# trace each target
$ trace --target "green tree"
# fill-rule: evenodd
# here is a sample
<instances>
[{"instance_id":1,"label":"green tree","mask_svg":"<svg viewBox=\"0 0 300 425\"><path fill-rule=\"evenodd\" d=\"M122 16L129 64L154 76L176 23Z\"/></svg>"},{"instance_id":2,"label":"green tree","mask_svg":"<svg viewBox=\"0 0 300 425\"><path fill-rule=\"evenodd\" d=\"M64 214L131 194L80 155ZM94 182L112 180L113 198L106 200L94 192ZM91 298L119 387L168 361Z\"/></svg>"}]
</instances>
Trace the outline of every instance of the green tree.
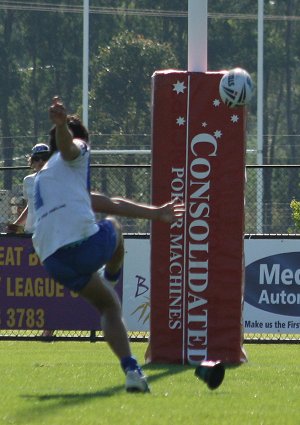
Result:
<instances>
[{"instance_id":1,"label":"green tree","mask_svg":"<svg viewBox=\"0 0 300 425\"><path fill-rule=\"evenodd\" d=\"M178 62L169 44L163 44L126 31L113 38L107 46L99 48L98 54L92 62L91 101L90 127L93 132L134 134L150 132L151 120L150 104L151 100L151 76L155 70L176 67ZM135 140L132 144L138 146L139 141Z\"/></svg>"},{"instance_id":2,"label":"green tree","mask_svg":"<svg viewBox=\"0 0 300 425\"><path fill-rule=\"evenodd\" d=\"M107 46L99 48L99 53L94 59L92 64L91 109L89 122L92 133L102 133L111 134L103 148L115 148L121 145L123 149L141 148L141 142L139 134L151 133L151 76L155 70L177 66L177 60L169 45L160 43L126 31L113 38ZM131 172L125 172L124 187L118 187L119 193L131 198L133 193L139 193L141 198L145 198L145 188L136 191L136 185ZM101 179L102 185L101 190L105 192L109 191L106 178L103 174ZM125 163L134 161L131 156L125 158ZM149 188L146 189L149 195Z\"/></svg>"},{"instance_id":3,"label":"green tree","mask_svg":"<svg viewBox=\"0 0 300 425\"><path fill-rule=\"evenodd\" d=\"M4 158L4 166L11 166L14 151L12 126L13 118L10 107L13 96L18 86L19 82L15 57L15 43L13 35L13 28L15 17L14 13L11 11L7 11L2 14L0 28L0 55L1 59L0 64L0 90L1 94L0 111L2 142L2 154ZM3 185L4 189L10 189L12 185L12 174L5 173Z\"/></svg>"}]
</instances>

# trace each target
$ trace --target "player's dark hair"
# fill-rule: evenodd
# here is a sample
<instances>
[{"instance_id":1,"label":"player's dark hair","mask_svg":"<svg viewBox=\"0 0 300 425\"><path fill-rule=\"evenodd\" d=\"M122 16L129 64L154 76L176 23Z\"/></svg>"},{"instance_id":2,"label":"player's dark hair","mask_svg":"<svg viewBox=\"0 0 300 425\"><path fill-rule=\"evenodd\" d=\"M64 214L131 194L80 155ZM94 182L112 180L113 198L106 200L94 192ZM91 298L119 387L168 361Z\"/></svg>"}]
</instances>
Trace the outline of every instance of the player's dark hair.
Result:
<instances>
[{"instance_id":1,"label":"player's dark hair","mask_svg":"<svg viewBox=\"0 0 300 425\"><path fill-rule=\"evenodd\" d=\"M89 135L87 130L79 118L75 115L68 115L67 118L67 124L72 133L74 138L78 138L85 141L87 143L89 143ZM57 151L56 138L56 126L54 126L50 129L49 136L49 144L51 153Z\"/></svg>"}]
</instances>

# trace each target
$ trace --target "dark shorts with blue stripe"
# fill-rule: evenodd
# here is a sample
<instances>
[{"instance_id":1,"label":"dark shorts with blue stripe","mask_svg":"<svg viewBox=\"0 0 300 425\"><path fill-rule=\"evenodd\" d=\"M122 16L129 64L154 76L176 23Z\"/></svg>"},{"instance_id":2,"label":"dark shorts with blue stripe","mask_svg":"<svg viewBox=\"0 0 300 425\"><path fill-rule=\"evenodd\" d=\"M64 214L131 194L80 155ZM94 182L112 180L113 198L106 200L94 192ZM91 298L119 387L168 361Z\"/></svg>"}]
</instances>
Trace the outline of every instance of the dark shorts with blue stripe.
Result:
<instances>
[{"instance_id":1,"label":"dark shorts with blue stripe","mask_svg":"<svg viewBox=\"0 0 300 425\"><path fill-rule=\"evenodd\" d=\"M99 229L98 232L86 239L72 243L61 248L45 259L43 263L50 276L69 289L77 292L83 289L90 280L94 272L95 272L105 264L110 261L116 249L117 237L114 226L110 220L101 220L98 224Z\"/></svg>"}]
</instances>

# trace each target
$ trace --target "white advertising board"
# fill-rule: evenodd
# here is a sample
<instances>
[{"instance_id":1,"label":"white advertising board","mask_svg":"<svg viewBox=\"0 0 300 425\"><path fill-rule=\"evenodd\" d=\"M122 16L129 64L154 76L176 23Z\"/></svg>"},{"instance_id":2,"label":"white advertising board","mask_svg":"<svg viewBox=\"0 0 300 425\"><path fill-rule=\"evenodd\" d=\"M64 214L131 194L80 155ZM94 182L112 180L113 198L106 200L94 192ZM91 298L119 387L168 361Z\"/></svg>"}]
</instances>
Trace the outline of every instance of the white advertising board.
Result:
<instances>
[{"instance_id":1,"label":"white advertising board","mask_svg":"<svg viewBox=\"0 0 300 425\"><path fill-rule=\"evenodd\" d=\"M125 256L123 272L123 299L122 303L123 313L127 328L130 331L149 331L150 325L150 243L149 239L133 238L125 238Z\"/></svg>"},{"instance_id":2,"label":"white advertising board","mask_svg":"<svg viewBox=\"0 0 300 425\"><path fill-rule=\"evenodd\" d=\"M291 334L300 333L300 240L292 238L288 239L271 238L269 239L245 239L245 292L244 317L245 333L270 333Z\"/></svg>"},{"instance_id":3,"label":"white advertising board","mask_svg":"<svg viewBox=\"0 0 300 425\"><path fill-rule=\"evenodd\" d=\"M245 284L244 319L245 333L268 333L293 334L300 333L300 239L292 238L288 239L272 238L265 239L259 238L245 239L244 245L245 251ZM125 238L125 257L123 277L123 313L129 331L149 331L150 325L150 238Z\"/></svg>"}]
</instances>

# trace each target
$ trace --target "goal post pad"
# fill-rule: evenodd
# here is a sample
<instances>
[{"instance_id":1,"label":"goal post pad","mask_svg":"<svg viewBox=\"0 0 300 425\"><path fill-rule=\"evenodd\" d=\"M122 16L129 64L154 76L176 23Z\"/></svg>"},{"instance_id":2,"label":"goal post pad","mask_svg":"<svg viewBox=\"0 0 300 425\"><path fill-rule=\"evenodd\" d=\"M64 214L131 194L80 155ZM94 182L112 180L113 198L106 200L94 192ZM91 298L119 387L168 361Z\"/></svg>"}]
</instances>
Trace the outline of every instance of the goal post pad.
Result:
<instances>
[{"instance_id":1,"label":"goal post pad","mask_svg":"<svg viewBox=\"0 0 300 425\"><path fill-rule=\"evenodd\" d=\"M196 72L166 70L155 72L152 78L152 202L158 205L175 198L186 205L186 215L170 225L158 222L152 223L151 236L151 362L197 364L203 360L219 360L227 363L238 364L247 360L242 345L243 332L242 319L244 276L243 249L244 223L245 145L245 108L230 109L222 103L219 93L219 84L224 72Z\"/></svg>"}]
</instances>

